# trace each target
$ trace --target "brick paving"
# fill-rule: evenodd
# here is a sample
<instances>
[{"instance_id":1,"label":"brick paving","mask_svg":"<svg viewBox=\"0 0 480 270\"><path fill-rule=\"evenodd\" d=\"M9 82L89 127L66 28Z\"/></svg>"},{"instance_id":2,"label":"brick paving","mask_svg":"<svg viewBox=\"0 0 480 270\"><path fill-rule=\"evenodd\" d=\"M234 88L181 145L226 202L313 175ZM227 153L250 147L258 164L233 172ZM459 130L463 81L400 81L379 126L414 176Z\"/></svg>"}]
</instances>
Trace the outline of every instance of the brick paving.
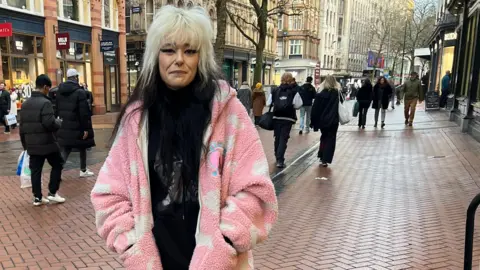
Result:
<instances>
[{"instance_id":1,"label":"brick paving","mask_svg":"<svg viewBox=\"0 0 480 270\"><path fill-rule=\"evenodd\" d=\"M66 166L67 170L63 175L60 193L67 198L67 203L59 205L50 205L39 207L32 207L31 189L20 189L18 177L14 175L17 158L21 151L21 145L16 134L10 134L0 139L0 153L2 157L2 166L0 173L0 269L94 269L122 269L121 264L116 255L108 251L105 247L104 241L96 234L93 211L89 197L96 178L82 179L78 177L79 160L77 153L72 153ZM97 174L107 153L105 143L111 130L96 130L96 136L97 147L87 154L89 168ZM298 137L293 130L291 142L286 155L287 161L294 159L319 141L316 134L311 134ZM259 131L270 164L274 165L272 132ZM43 186L45 195L47 191L48 176L45 172ZM277 173L276 168L271 165L271 173ZM47 172L50 167L46 165Z\"/></svg>"},{"instance_id":2,"label":"brick paving","mask_svg":"<svg viewBox=\"0 0 480 270\"><path fill-rule=\"evenodd\" d=\"M462 269L465 212L469 202L480 190L480 145L467 135L458 132L458 128L446 119L443 113L427 113L419 111L415 128L406 128L403 124L401 108L387 113L387 128L383 130L372 128L373 110L369 116L369 125L365 131L358 131L354 122L340 129L334 165L326 169L318 167L315 150L310 154L305 152L318 142L319 132L301 136L293 129L286 159L291 161L306 153L306 157L279 174L272 165L271 174L276 175L275 184L279 193L280 219L273 229L270 239L255 250L256 269ZM0 170L0 222L0 269L122 269L116 254L106 251L104 243L95 232L93 211L88 197L95 179L79 179L76 168L64 172L61 192L68 200L64 205L50 205L36 208L31 205L31 191L19 189L18 177ZM1 153L4 159L16 159L19 153L18 140L0 140L0 149L11 149ZM274 165L272 132L259 131L270 163ZM92 156L94 160L102 160L106 152L100 135ZM475 267L480 259L480 237L474 244ZM102 163L91 162L90 168L97 173ZM74 154L69 168L79 167Z\"/></svg>"},{"instance_id":3,"label":"brick paving","mask_svg":"<svg viewBox=\"0 0 480 270\"><path fill-rule=\"evenodd\" d=\"M449 126L443 113L419 113L417 124L413 129L401 125L403 118L399 113L389 111L390 124L385 131L375 130L372 126L372 118L366 131L352 131L353 126L341 127L334 164L328 168L319 167L315 152L276 180L277 190L282 190L279 196L280 221L274 228L268 241L257 248L254 254L257 269L463 269L463 259L465 212L470 201L480 190L480 144L467 135L458 132L458 128L442 127L434 129L430 126ZM477 231L474 243L474 264L476 270L480 259L480 239ZM441 123L430 123L435 119Z\"/></svg>"}]
</instances>

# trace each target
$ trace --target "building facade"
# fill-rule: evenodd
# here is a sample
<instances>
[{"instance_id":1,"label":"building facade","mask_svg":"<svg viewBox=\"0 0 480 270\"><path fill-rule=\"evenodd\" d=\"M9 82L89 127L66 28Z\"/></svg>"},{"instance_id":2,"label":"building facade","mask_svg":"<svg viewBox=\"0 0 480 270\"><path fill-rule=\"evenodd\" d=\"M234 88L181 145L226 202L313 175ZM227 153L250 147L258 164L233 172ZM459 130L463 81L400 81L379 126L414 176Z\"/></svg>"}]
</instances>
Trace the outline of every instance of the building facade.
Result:
<instances>
[{"instance_id":1,"label":"building facade","mask_svg":"<svg viewBox=\"0 0 480 270\"><path fill-rule=\"evenodd\" d=\"M450 115L450 119L458 123L462 131L472 134L476 139L480 141L480 44L480 0L447 0L443 3L449 13L457 17L457 24L454 32L456 36L453 57L452 77L450 88L452 93L447 104L447 109ZM440 47L444 47L444 41L439 40L432 43L433 47L430 48L433 56L437 53ZM432 64L432 70L437 69L441 61Z\"/></svg>"},{"instance_id":2,"label":"building facade","mask_svg":"<svg viewBox=\"0 0 480 270\"><path fill-rule=\"evenodd\" d=\"M94 114L101 114L119 109L121 103L126 102L127 97L126 86L126 73L124 7L123 0L101 0L97 1L83 0L0 0L0 20L12 24L13 36L0 38L1 67L0 78L8 88L17 88L22 94L22 98L28 98L33 88L36 77L40 74L48 74L55 86L65 80L67 68L76 68L80 74L80 83L88 84L88 89L93 92L94 102ZM57 34L64 34L69 34L68 49L62 50L56 50ZM113 46L110 51L102 53L100 44L102 40L110 40Z\"/></svg>"},{"instance_id":3,"label":"building facade","mask_svg":"<svg viewBox=\"0 0 480 270\"><path fill-rule=\"evenodd\" d=\"M213 24L216 36L216 16L215 1L210 0L128 0L126 4L127 59L127 75L129 93L134 90L141 68L146 36L149 27L157 10L166 5L175 5L181 7L187 7L197 5L204 7L209 13ZM226 40L224 56L224 63L222 67L223 72L230 85L236 88L244 81L246 81L253 85L253 72L255 65L255 48L251 42L247 40L232 22L229 18L227 21ZM264 84L272 84L274 79L275 41L276 35L274 25L274 21L271 19L267 25L267 31L266 46L264 54L264 62L262 78ZM256 18L251 5L248 1L242 0L228 1L228 6L229 10L253 23ZM248 35L252 37L257 37L256 31L245 23L245 30Z\"/></svg>"},{"instance_id":4,"label":"building facade","mask_svg":"<svg viewBox=\"0 0 480 270\"><path fill-rule=\"evenodd\" d=\"M315 77L315 69L319 63L320 31L320 19L319 15L320 7L320 1L316 0L305 0L303 1L293 1L291 7L283 14L278 15L277 22L277 26L278 32L276 46L277 55L276 70L276 84L280 84L280 75L286 72L290 72L296 79L300 83L305 81L308 76Z\"/></svg>"}]
</instances>

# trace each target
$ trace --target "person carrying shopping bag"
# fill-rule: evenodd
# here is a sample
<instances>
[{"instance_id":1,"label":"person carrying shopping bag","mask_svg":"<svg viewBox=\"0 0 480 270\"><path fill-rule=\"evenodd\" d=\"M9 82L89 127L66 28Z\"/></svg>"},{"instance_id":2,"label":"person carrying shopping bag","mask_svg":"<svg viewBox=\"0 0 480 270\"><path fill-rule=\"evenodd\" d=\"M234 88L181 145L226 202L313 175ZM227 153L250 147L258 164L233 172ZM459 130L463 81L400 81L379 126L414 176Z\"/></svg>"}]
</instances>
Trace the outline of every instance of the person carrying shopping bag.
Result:
<instances>
[{"instance_id":1,"label":"person carrying shopping bag","mask_svg":"<svg viewBox=\"0 0 480 270\"><path fill-rule=\"evenodd\" d=\"M384 128L385 126L386 111L390 102L391 96L393 94L393 90L391 86L385 77L381 76L378 80L374 87L373 92L373 101L372 108L375 109L375 123L374 127L376 128L378 125L378 119L381 110L381 128Z\"/></svg>"},{"instance_id":2,"label":"person carrying shopping bag","mask_svg":"<svg viewBox=\"0 0 480 270\"><path fill-rule=\"evenodd\" d=\"M344 102L343 97L339 92L341 88L340 84L336 82L335 78L329 74L324 81L324 87L322 91L316 94L312 110L311 126L315 132L319 130L321 131L320 145L318 153L318 157L323 167L326 167L332 163L336 146L336 138L340 120L339 117L339 104Z\"/></svg>"},{"instance_id":3,"label":"person carrying shopping bag","mask_svg":"<svg viewBox=\"0 0 480 270\"><path fill-rule=\"evenodd\" d=\"M60 127L63 122L59 119L55 119L52 103L47 95L52 85L51 81L47 75L39 75L36 80L36 90L32 92L31 97L24 102L20 114L22 120L20 123L20 136L22 145L30 157L29 164L31 174L32 190L34 198L33 205L38 206L49 203L51 201L59 203L65 202L65 198L61 197L57 192L60 186L62 169L63 169L63 159L60 152L60 148L56 139L55 133ZM49 190L47 198L42 197L41 182L42 170L46 159L52 168L50 175Z\"/></svg>"},{"instance_id":4,"label":"person carrying shopping bag","mask_svg":"<svg viewBox=\"0 0 480 270\"><path fill-rule=\"evenodd\" d=\"M364 129L365 129L367 113L370 106L371 106L373 94L373 88L370 80L366 79L363 83L362 87L359 90L357 94L356 98L359 104L359 108L358 127Z\"/></svg>"}]
</instances>

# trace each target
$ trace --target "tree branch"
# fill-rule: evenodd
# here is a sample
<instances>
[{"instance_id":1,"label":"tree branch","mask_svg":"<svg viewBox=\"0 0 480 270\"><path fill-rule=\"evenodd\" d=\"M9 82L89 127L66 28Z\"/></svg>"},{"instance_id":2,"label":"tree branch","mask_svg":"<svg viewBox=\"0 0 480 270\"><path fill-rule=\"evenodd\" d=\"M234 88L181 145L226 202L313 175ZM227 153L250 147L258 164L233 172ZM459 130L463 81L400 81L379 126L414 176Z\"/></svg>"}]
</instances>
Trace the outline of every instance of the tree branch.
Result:
<instances>
[{"instance_id":1,"label":"tree branch","mask_svg":"<svg viewBox=\"0 0 480 270\"><path fill-rule=\"evenodd\" d=\"M257 42L245 32L239 24L238 24L233 16L234 16L231 12L227 10L227 13L229 17L233 23L243 36L253 43L255 47L258 47L258 42ZM256 1L254 0L249 0L252 1Z\"/></svg>"},{"instance_id":2,"label":"tree branch","mask_svg":"<svg viewBox=\"0 0 480 270\"><path fill-rule=\"evenodd\" d=\"M255 25L255 23L247 21L246 19L241 16L234 14L227 10L228 14L229 12L234 18L235 16L235 21L239 20L246 24L251 26L257 31L259 31L259 29L257 25Z\"/></svg>"}]
</instances>

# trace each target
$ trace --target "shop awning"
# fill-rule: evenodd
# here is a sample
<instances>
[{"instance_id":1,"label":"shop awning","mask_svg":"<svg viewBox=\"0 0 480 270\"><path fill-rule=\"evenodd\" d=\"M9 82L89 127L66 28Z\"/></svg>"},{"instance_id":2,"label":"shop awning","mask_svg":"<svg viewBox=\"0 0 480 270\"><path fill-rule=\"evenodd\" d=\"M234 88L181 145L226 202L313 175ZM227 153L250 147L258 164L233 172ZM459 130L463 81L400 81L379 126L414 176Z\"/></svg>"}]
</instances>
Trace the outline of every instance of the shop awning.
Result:
<instances>
[{"instance_id":1,"label":"shop awning","mask_svg":"<svg viewBox=\"0 0 480 270\"><path fill-rule=\"evenodd\" d=\"M415 57L418 57L426 60L430 60L431 58L430 50L427 46L427 48L421 48L415 49L414 54Z\"/></svg>"}]
</instances>

